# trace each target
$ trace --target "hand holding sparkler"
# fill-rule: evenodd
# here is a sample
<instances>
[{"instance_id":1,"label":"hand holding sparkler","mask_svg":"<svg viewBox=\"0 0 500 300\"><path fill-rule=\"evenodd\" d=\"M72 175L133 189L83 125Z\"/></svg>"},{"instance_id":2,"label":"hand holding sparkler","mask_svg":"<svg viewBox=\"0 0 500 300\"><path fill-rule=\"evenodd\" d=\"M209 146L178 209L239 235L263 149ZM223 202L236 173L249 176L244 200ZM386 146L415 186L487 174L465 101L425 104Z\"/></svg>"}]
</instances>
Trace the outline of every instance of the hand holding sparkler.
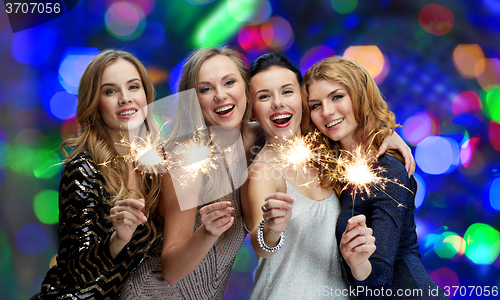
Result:
<instances>
[{"instance_id":1,"label":"hand holding sparkler","mask_svg":"<svg viewBox=\"0 0 500 300\"><path fill-rule=\"evenodd\" d=\"M201 221L207 232L212 236L217 237L221 235L231 227L234 222L234 217L230 215L235 212L232 206L231 202L225 201L227 202L219 202L211 204L206 205L200 209Z\"/></svg>"},{"instance_id":2,"label":"hand holding sparkler","mask_svg":"<svg viewBox=\"0 0 500 300\"><path fill-rule=\"evenodd\" d=\"M265 227L269 233L278 234L275 243L279 240L279 234L285 230L287 223L290 219L292 215L292 210L295 199L293 196L283 193L277 192L266 197L264 203L262 207L263 214L263 218L265 221ZM266 242L269 240L265 238Z\"/></svg>"},{"instance_id":3,"label":"hand holding sparkler","mask_svg":"<svg viewBox=\"0 0 500 300\"><path fill-rule=\"evenodd\" d=\"M352 274L356 279L361 281L367 278L371 272L371 265L368 259L376 250L375 241L375 237L372 235L374 231L366 226L366 217L363 215L358 215L349 219L346 229L342 236L339 247L342 255L351 269Z\"/></svg>"}]
</instances>

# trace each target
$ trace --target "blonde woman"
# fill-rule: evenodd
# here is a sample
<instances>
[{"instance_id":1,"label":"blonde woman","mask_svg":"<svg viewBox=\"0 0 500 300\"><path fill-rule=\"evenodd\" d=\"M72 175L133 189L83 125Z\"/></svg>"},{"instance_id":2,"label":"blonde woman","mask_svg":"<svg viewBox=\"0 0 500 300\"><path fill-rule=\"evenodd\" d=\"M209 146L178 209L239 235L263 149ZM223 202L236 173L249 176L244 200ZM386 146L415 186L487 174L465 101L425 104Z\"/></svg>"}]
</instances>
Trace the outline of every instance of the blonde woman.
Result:
<instances>
[{"instance_id":1,"label":"blonde woman","mask_svg":"<svg viewBox=\"0 0 500 300\"><path fill-rule=\"evenodd\" d=\"M157 207L160 184L160 177L143 178L131 163L124 162L122 157L129 149L116 144L120 141L120 132L133 135L144 122L144 107L154 101L154 88L145 68L139 60L128 52L109 50L98 54L86 68L80 80L77 113L79 130L76 137L65 140L61 146L65 158L59 193L59 247L56 264L48 272L42 284L41 291L32 299L115 299L124 279L140 262L146 249L158 236L158 214ZM66 153L67 147L71 149L70 153Z\"/></svg>"},{"instance_id":2,"label":"blonde woman","mask_svg":"<svg viewBox=\"0 0 500 300\"><path fill-rule=\"evenodd\" d=\"M223 299L227 280L234 261L247 233L243 218L240 188L235 188L217 202L181 211L179 202L187 199L178 199L173 188L172 178L167 174L162 183L161 209L165 215L163 248L157 247L127 282L122 294L122 299ZM250 93L248 85L248 73L239 53L228 48L203 48L192 53L184 66L179 86L179 91L195 89L206 125L237 129L240 133L243 141L246 164L250 165L252 159L264 145L265 137L258 123L249 122L251 109ZM409 161L412 162L411 151L398 136L393 142L406 151ZM241 169L239 165L231 165L229 172L242 174L247 166ZM241 178L233 178L234 183Z\"/></svg>"},{"instance_id":3,"label":"blonde woman","mask_svg":"<svg viewBox=\"0 0 500 300\"><path fill-rule=\"evenodd\" d=\"M323 176L322 183L326 186L337 190L342 209L337 224L337 239L342 249L347 237L342 235L351 215L364 214L376 240L377 249L369 259L370 271L365 278L357 278L353 272L352 283L358 285L359 299L446 299L444 291L436 284L427 272L420 259L414 218L417 183L413 177L408 178L401 154L397 151L391 150L378 158L377 165L385 169L381 176L396 181L404 187L389 182L383 191L374 191L370 197L357 193L353 201L350 189L344 189L343 183L337 180L330 181L328 176ZM327 148L352 151L359 146L365 151L378 151L384 138L391 134L396 125L394 113L390 111L375 82L366 69L353 60L340 57L329 57L313 65L305 74L301 89L306 113L310 118L304 118L302 128L306 133L318 129L323 136L322 140Z\"/></svg>"}]
</instances>

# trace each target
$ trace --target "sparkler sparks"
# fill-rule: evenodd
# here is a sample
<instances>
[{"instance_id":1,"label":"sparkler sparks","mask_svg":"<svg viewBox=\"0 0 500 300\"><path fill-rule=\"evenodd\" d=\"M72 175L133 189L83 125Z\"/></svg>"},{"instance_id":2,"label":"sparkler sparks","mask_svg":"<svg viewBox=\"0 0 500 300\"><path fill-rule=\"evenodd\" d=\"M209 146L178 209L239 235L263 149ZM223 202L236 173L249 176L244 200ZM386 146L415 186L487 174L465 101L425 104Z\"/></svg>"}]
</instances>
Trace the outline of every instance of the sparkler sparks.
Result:
<instances>
[{"instance_id":1,"label":"sparkler sparks","mask_svg":"<svg viewBox=\"0 0 500 300\"><path fill-rule=\"evenodd\" d=\"M214 134L207 135L206 128L200 127L193 133L193 138L186 142L175 142L181 150L173 149L174 156L179 157L179 158L171 162L172 167L181 167L186 172L180 177L187 178L195 178L199 172L206 174L213 169L217 169L217 164L215 164L216 157L215 155L220 152L218 141L214 140Z\"/></svg>"},{"instance_id":2,"label":"sparkler sparks","mask_svg":"<svg viewBox=\"0 0 500 300\"><path fill-rule=\"evenodd\" d=\"M126 162L134 162L136 166L134 170L138 170L147 173L151 173L156 174L168 172L168 156L163 150L163 146L160 141L161 135L161 131L168 122L165 122L161 127L158 133L154 138L152 132L148 132L145 138L136 136L130 143L124 133L120 132L122 139L116 144L127 147L130 147L129 153L123 156Z\"/></svg>"},{"instance_id":3,"label":"sparkler sparks","mask_svg":"<svg viewBox=\"0 0 500 300\"><path fill-rule=\"evenodd\" d=\"M343 191L351 186L353 188L351 194L353 201L353 209L354 207L354 201L358 192L364 192L369 198L372 191L375 189L384 193L396 203L397 203L399 208L405 206L385 192L386 183L392 183L404 188L413 193L412 191L395 179L384 178L381 174L387 171L381 166L375 167L374 163L377 161L377 157L373 155L371 156L364 151L360 145L353 152L341 150L344 155L337 157L331 157L330 162L336 163L336 168L329 175L332 180L337 180L345 184ZM364 201L364 196L360 198Z\"/></svg>"},{"instance_id":4,"label":"sparkler sparks","mask_svg":"<svg viewBox=\"0 0 500 300\"><path fill-rule=\"evenodd\" d=\"M307 174L307 167L313 167L313 161L319 161L323 158L321 154L324 147L322 144L318 145L317 140L319 133L315 131L310 133L305 136L294 136L291 138L285 138L281 139L282 142L278 144L270 144L270 146L278 150L278 157L274 160L285 168L292 167L295 171L300 170Z\"/></svg>"}]
</instances>

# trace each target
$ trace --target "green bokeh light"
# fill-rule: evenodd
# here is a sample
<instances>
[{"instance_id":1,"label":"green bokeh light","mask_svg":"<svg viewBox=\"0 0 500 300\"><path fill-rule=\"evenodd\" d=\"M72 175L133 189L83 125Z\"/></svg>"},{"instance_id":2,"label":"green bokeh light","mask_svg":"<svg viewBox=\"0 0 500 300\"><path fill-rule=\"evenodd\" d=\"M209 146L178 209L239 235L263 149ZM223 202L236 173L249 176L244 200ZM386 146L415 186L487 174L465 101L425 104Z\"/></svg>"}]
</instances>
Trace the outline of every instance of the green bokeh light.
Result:
<instances>
[{"instance_id":1,"label":"green bokeh light","mask_svg":"<svg viewBox=\"0 0 500 300\"><path fill-rule=\"evenodd\" d=\"M254 252L248 245L244 244L243 244L239 251L233 264L232 269L237 272L251 272L256 262L256 260Z\"/></svg>"},{"instance_id":2,"label":"green bokeh light","mask_svg":"<svg viewBox=\"0 0 500 300\"><path fill-rule=\"evenodd\" d=\"M33 174L32 169L33 162L34 158L34 150L28 146L21 144L16 144L9 148L8 147L7 160L8 164L13 171L20 172L24 172L27 174Z\"/></svg>"},{"instance_id":3,"label":"green bokeh light","mask_svg":"<svg viewBox=\"0 0 500 300\"><path fill-rule=\"evenodd\" d=\"M469 227L465 233L464 238L467 244L465 251L465 255L475 263L478 264L490 264L496 260L500 252L500 233L495 229L487 224L479 223L475 223Z\"/></svg>"},{"instance_id":4,"label":"green bokeh light","mask_svg":"<svg viewBox=\"0 0 500 300\"><path fill-rule=\"evenodd\" d=\"M242 22L249 21L251 17L255 14L257 6L259 0L227 0L227 10L229 15L237 21Z\"/></svg>"},{"instance_id":5,"label":"green bokeh light","mask_svg":"<svg viewBox=\"0 0 500 300\"><path fill-rule=\"evenodd\" d=\"M8 143L1 141L0 142L0 168L3 168L7 163L8 162L7 157L9 150L10 146Z\"/></svg>"},{"instance_id":6,"label":"green bokeh light","mask_svg":"<svg viewBox=\"0 0 500 300\"><path fill-rule=\"evenodd\" d=\"M348 14L354 11L357 6L358 2L357 0L331 0L331 4L333 9L337 12L341 14Z\"/></svg>"},{"instance_id":7,"label":"green bokeh light","mask_svg":"<svg viewBox=\"0 0 500 300\"><path fill-rule=\"evenodd\" d=\"M51 190L44 190L35 195L33 203L34 211L37 217L42 223L49 224L54 224L58 223L58 217L59 213L58 206L58 192Z\"/></svg>"},{"instance_id":8,"label":"green bokeh light","mask_svg":"<svg viewBox=\"0 0 500 300\"><path fill-rule=\"evenodd\" d=\"M485 111L489 117L493 120L497 122L500 122L500 88L496 88L489 91L486 95Z\"/></svg>"},{"instance_id":9,"label":"green bokeh light","mask_svg":"<svg viewBox=\"0 0 500 300\"><path fill-rule=\"evenodd\" d=\"M235 20L228 14L227 7L225 2L221 2L217 8L205 19L199 22L193 37L193 44L197 47L210 47L219 46L223 44L235 34L236 34L242 23Z\"/></svg>"},{"instance_id":10,"label":"green bokeh light","mask_svg":"<svg viewBox=\"0 0 500 300\"><path fill-rule=\"evenodd\" d=\"M437 238L434 245L434 249L437 255L442 258L451 258L455 256L459 252L462 254L464 246L466 246L462 244L462 238L457 234L453 232L449 231L445 231Z\"/></svg>"},{"instance_id":11,"label":"green bokeh light","mask_svg":"<svg viewBox=\"0 0 500 300\"><path fill-rule=\"evenodd\" d=\"M45 179L50 178L59 173L62 167L61 160L59 156L53 151L46 149L40 149L35 152L35 157L33 161L33 172L36 178Z\"/></svg>"}]
</instances>

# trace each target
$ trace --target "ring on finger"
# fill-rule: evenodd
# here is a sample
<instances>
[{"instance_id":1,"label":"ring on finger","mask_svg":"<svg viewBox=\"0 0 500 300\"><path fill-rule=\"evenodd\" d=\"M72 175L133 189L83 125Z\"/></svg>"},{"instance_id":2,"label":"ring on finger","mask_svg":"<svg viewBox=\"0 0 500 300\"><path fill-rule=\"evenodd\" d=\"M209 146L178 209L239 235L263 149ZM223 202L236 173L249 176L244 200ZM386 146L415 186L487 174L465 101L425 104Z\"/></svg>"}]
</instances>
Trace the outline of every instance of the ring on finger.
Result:
<instances>
[{"instance_id":1,"label":"ring on finger","mask_svg":"<svg viewBox=\"0 0 500 300\"><path fill-rule=\"evenodd\" d=\"M265 206L264 204L262 207L262 210L265 212L269 211L268 210Z\"/></svg>"},{"instance_id":2,"label":"ring on finger","mask_svg":"<svg viewBox=\"0 0 500 300\"><path fill-rule=\"evenodd\" d=\"M363 244L368 245L369 244L368 241L367 237L365 237L365 243Z\"/></svg>"}]
</instances>

